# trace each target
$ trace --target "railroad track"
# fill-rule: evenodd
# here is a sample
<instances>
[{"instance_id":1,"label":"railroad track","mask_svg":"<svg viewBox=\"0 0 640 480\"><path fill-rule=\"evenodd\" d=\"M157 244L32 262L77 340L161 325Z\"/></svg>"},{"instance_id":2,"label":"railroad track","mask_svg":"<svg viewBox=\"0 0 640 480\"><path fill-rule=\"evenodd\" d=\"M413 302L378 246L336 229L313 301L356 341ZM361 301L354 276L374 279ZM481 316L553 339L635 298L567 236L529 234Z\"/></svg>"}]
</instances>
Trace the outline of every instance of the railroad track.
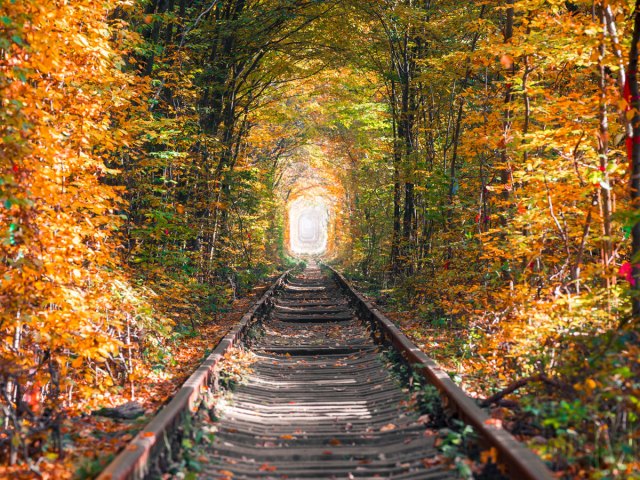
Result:
<instances>
[{"instance_id":1,"label":"railroad track","mask_svg":"<svg viewBox=\"0 0 640 480\"><path fill-rule=\"evenodd\" d=\"M437 449L436 412L421 411L415 395L411 395L391 372L390 357L398 357L432 383L442 394L441 411L456 415L475 428L481 449L491 449L507 479L551 479L551 474L537 457L495 424L431 361L335 271L324 272L313 262L299 275L285 274L242 319L166 407L105 470L99 479L158 478L179 456L185 421L196 410L202 394L218 389L220 360L232 345L250 348L254 359L244 378L214 409L217 418L215 440L199 452L208 458L199 478L238 479L349 479L353 478L434 479L457 478L449 462ZM505 478L494 468L485 471L485 478Z\"/></svg>"}]
</instances>

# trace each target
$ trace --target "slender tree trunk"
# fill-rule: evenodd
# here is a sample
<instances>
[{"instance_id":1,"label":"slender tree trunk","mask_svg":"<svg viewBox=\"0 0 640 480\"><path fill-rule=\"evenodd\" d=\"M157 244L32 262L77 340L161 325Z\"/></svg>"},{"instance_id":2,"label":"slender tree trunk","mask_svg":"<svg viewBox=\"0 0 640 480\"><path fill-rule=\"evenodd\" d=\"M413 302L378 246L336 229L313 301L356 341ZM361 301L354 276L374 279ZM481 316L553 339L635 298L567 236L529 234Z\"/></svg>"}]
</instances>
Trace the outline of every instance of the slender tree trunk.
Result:
<instances>
[{"instance_id":1,"label":"slender tree trunk","mask_svg":"<svg viewBox=\"0 0 640 480\"><path fill-rule=\"evenodd\" d=\"M165 45L170 45L173 39L174 30L174 26L173 22L169 21L166 28L164 41ZM167 11L168 13L172 13L174 9L175 5L175 0L169 0Z\"/></svg>"},{"instance_id":2,"label":"slender tree trunk","mask_svg":"<svg viewBox=\"0 0 640 480\"><path fill-rule=\"evenodd\" d=\"M528 86L529 76L533 70L533 68L530 64L530 59L529 55L524 55L524 70L522 80L522 86L524 109L524 118L522 130L522 145L526 145L526 136L529 130L531 112L530 99L528 91ZM523 154L523 161L526 163L528 159L528 153L525 147Z\"/></svg>"},{"instance_id":3,"label":"slender tree trunk","mask_svg":"<svg viewBox=\"0 0 640 480\"><path fill-rule=\"evenodd\" d=\"M398 132L397 107L396 106L396 88L395 83L392 79L391 86L391 100L393 131L393 181L394 185L393 208L393 226L391 252L391 265L393 274L398 273L399 269L399 265L401 228L401 184L400 179L401 157Z\"/></svg>"},{"instance_id":4,"label":"slender tree trunk","mask_svg":"<svg viewBox=\"0 0 640 480\"><path fill-rule=\"evenodd\" d=\"M402 64L397 67L400 73L401 85L401 108L398 134L403 143L403 155L405 171L404 200L404 207L402 223L402 243L401 250L403 254L403 268L410 270L413 242L415 211L414 185L413 181L414 161L413 155L414 151L413 133L415 117L413 101L414 97L412 84L413 80L413 63L408 31L404 38Z\"/></svg>"},{"instance_id":5,"label":"slender tree trunk","mask_svg":"<svg viewBox=\"0 0 640 480\"><path fill-rule=\"evenodd\" d=\"M619 40L615 18L609 4L604 10L605 19L607 32L611 39L614 47L613 52L617 58L619 72L617 78L620 94L624 96L626 80L625 65L622 50ZM631 125L626 117L626 113L624 109L620 109L620 124L624 127L626 136L631 137Z\"/></svg>"},{"instance_id":6,"label":"slender tree trunk","mask_svg":"<svg viewBox=\"0 0 640 480\"><path fill-rule=\"evenodd\" d=\"M449 174L450 179L449 190L449 200L448 223L451 223L453 216L453 202L458 183L456 176L458 149L460 142L462 127L462 122L464 110L464 92L467 87L471 73L471 58L469 57L467 61L467 66L465 70L465 75L460 88L460 95L458 98L458 108L455 126L452 143L453 149ZM474 53L480 34L476 33L471 43L470 53ZM479 15L479 19L483 18L485 11L485 6L483 5L480 10Z\"/></svg>"},{"instance_id":7,"label":"slender tree trunk","mask_svg":"<svg viewBox=\"0 0 640 480\"><path fill-rule=\"evenodd\" d=\"M453 137L453 151L450 166L449 177L450 175L449 196L449 203L453 205L453 200L455 193L457 181L456 176L456 167L457 153L461 129L464 105L464 101L462 97L457 100L459 102ZM449 210L449 221L453 213L452 209ZM466 77L461 89L464 89L467 79ZM468 76L469 70L467 70L467 78Z\"/></svg>"},{"instance_id":8,"label":"slender tree trunk","mask_svg":"<svg viewBox=\"0 0 640 480\"><path fill-rule=\"evenodd\" d=\"M505 106L503 116L503 136L500 155L502 167L501 182L504 187L502 195L505 200L509 198L511 175L511 168L509 164L508 146L512 121L511 116L511 104L513 97L513 87L511 79L506 83L506 88L504 102ZM504 33L504 43L506 44L510 42L513 36L514 20L515 13L513 5L515 0L506 0L507 6ZM513 71L514 65L505 67ZM515 58L510 61L515 62Z\"/></svg>"},{"instance_id":9,"label":"slender tree trunk","mask_svg":"<svg viewBox=\"0 0 640 480\"><path fill-rule=\"evenodd\" d=\"M607 94L607 74L605 64L606 47L605 42L607 29L604 8L600 8L600 20L602 29L598 60L600 98L599 107L599 122L598 149L600 168L603 177L600 190L600 197L602 217L602 231L603 237L601 248L602 266L605 271L604 282L607 287L610 285L611 281L608 271L611 260L611 196L608 173L607 172L609 147L608 105Z\"/></svg>"},{"instance_id":10,"label":"slender tree trunk","mask_svg":"<svg viewBox=\"0 0 640 480\"><path fill-rule=\"evenodd\" d=\"M158 42L162 23L160 20L154 20L153 22L149 40L152 44L156 44ZM144 71L145 75L150 76L152 72L155 61L155 54L151 52L151 54L147 60ZM168 5L166 0L160 0L155 2L154 3L154 8L153 12L157 12L159 15L165 12Z\"/></svg>"},{"instance_id":11,"label":"slender tree trunk","mask_svg":"<svg viewBox=\"0 0 640 480\"><path fill-rule=\"evenodd\" d=\"M506 10L506 19L504 33L504 42L506 43L513 37L514 17L514 0L506 0L508 7Z\"/></svg>"},{"instance_id":12,"label":"slender tree trunk","mask_svg":"<svg viewBox=\"0 0 640 480\"><path fill-rule=\"evenodd\" d=\"M398 273L400 268L400 252L401 230L401 193L400 170L400 165L399 155L394 154L394 164L393 172L394 186L393 209L393 227L392 250L391 254L392 260L392 268L395 273Z\"/></svg>"}]
</instances>

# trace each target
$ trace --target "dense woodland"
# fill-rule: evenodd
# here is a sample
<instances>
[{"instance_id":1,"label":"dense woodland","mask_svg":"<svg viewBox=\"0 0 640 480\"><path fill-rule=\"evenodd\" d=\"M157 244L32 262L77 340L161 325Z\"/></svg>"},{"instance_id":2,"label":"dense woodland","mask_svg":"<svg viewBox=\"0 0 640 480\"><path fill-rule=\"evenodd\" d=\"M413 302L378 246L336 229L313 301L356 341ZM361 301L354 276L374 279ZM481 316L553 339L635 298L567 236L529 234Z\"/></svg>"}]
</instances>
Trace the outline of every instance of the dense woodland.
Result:
<instances>
[{"instance_id":1,"label":"dense woodland","mask_svg":"<svg viewBox=\"0 0 640 480\"><path fill-rule=\"evenodd\" d=\"M416 343L443 364L466 390L479 398L565 478L640 478L640 343L638 335L640 272L640 211L635 201L640 183L640 97L637 78L640 7L630 0L87 0L0 0L0 405L0 456L8 473L55 478L91 476L105 460L94 446L112 437L92 436L75 421L93 410L133 400L152 402L152 385L168 380L185 343L233 309L232 302L296 261L288 252L287 207L300 198L320 198L330 208L329 249L324 259L346 272L380 307L391 312ZM77 455L81 443L91 445L91 455ZM196 351L191 359L193 368L206 352Z\"/></svg>"}]
</instances>

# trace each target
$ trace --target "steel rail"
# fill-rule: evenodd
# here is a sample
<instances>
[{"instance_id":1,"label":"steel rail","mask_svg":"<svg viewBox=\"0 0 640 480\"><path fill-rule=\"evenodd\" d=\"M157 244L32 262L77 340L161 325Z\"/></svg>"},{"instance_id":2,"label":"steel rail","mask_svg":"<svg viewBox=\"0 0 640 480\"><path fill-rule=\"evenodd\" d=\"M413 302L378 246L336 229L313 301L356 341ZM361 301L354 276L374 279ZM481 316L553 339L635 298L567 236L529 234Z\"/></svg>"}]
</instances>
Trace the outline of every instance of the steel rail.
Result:
<instances>
[{"instance_id":1,"label":"steel rail","mask_svg":"<svg viewBox=\"0 0 640 480\"><path fill-rule=\"evenodd\" d=\"M289 271L281 276L226 335L212 352L184 384L173 398L136 436L96 479L101 480L140 480L164 471L179 455L185 421L195 410L206 393L216 388L217 381L215 368L229 349L243 340L250 327L267 313L272 305L271 298L285 281ZM488 417L471 398L466 395L435 362L421 351L381 312L352 287L344 276L331 267L323 265L332 272L339 285L349 296L361 319L368 322L376 339L394 347L414 369L423 374L441 393L445 408L454 412L466 423L473 426L487 447L493 447L497 450L498 464L504 469L504 473L514 480L550 480L555 478L541 459Z\"/></svg>"},{"instance_id":2,"label":"steel rail","mask_svg":"<svg viewBox=\"0 0 640 480\"><path fill-rule=\"evenodd\" d=\"M551 480L555 477L540 458L532 451L516 440L510 433L494 422L490 418L441 368L406 337L395 324L366 299L347 281L343 275L330 266L322 264L333 273L339 284L352 300L362 319L369 322L374 333L382 334L382 340L393 346L409 363L413 369L422 373L441 393L443 399L444 407L455 411L462 421L472 426L488 446L496 448L498 464L504 469L504 473L514 480Z\"/></svg>"},{"instance_id":3,"label":"steel rail","mask_svg":"<svg viewBox=\"0 0 640 480\"><path fill-rule=\"evenodd\" d=\"M151 474L165 471L171 462L179 453L184 424L187 417L193 414L204 395L217 383L215 368L228 350L242 340L249 329L270 307L270 300L276 290L282 285L290 271L283 274L243 316L236 326L231 329L214 350L185 382L168 404L157 414L115 458L97 478L97 480L142 480Z\"/></svg>"}]
</instances>

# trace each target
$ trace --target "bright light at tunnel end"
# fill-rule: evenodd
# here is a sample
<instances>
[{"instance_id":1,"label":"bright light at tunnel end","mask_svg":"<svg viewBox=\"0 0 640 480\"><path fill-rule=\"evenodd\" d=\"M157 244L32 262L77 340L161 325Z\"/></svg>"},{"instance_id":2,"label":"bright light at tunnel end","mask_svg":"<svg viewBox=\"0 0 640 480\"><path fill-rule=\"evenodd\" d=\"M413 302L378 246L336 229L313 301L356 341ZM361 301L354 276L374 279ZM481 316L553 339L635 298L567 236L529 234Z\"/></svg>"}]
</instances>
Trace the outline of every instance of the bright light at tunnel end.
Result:
<instances>
[{"instance_id":1,"label":"bright light at tunnel end","mask_svg":"<svg viewBox=\"0 0 640 480\"><path fill-rule=\"evenodd\" d=\"M329 210L326 203L323 198L319 197L302 197L297 199L290 203L288 210L289 220L289 229L290 249L293 254L302 255L321 255L326 252L327 248L328 232Z\"/></svg>"}]
</instances>

